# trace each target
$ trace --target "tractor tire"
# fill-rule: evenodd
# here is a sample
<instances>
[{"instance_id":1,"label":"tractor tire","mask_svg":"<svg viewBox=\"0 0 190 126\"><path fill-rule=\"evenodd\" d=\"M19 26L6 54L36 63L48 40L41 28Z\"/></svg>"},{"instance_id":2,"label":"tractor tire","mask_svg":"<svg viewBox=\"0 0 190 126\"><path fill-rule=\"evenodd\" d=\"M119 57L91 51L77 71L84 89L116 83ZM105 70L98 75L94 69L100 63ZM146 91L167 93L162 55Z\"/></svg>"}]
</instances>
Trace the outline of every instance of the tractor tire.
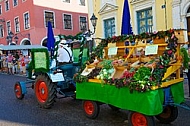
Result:
<instances>
[{"instance_id":1,"label":"tractor tire","mask_svg":"<svg viewBox=\"0 0 190 126\"><path fill-rule=\"evenodd\" d=\"M86 117L91 118L89 119L93 119L97 118L98 114L99 114L100 108L97 102L85 100L85 101L82 102L83 109Z\"/></svg>"},{"instance_id":2,"label":"tractor tire","mask_svg":"<svg viewBox=\"0 0 190 126\"><path fill-rule=\"evenodd\" d=\"M52 82L48 76L44 74L39 74L41 75L38 75L35 81L34 88L35 94L37 101L41 108L45 108L46 109L51 108L54 104L56 96L56 84L52 83Z\"/></svg>"},{"instance_id":3,"label":"tractor tire","mask_svg":"<svg viewBox=\"0 0 190 126\"><path fill-rule=\"evenodd\" d=\"M161 122L159 123L167 124L173 122L178 116L178 108L177 107L168 105L169 106L165 106L163 112L160 114L155 116L156 118L157 119Z\"/></svg>"},{"instance_id":4,"label":"tractor tire","mask_svg":"<svg viewBox=\"0 0 190 126\"><path fill-rule=\"evenodd\" d=\"M16 82L14 88L14 92L17 99L22 100L24 98L24 94L22 94L23 92L22 91L21 84L18 82Z\"/></svg>"},{"instance_id":5,"label":"tractor tire","mask_svg":"<svg viewBox=\"0 0 190 126\"><path fill-rule=\"evenodd\" d=\"M129 126L155 126L154 117L152 116L147 116L143 114L137 112L131 111L129 111L128 118L128 122Z\"/></svg>"}]
</instances>

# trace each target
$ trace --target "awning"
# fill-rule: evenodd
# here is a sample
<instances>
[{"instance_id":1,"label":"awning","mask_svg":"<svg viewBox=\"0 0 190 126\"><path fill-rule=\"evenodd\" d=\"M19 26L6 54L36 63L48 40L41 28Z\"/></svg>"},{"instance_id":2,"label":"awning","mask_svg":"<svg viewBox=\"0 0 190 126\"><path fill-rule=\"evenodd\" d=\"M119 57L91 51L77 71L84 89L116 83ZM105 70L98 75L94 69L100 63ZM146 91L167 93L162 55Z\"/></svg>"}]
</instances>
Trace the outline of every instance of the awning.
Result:
<instances>
[{"instance_id":1,"label":"awning","mask_svg":"<svg viewBox=\"0 0 190 126\"><path fill-rule=\"evenodd\" d=\"M39 45L0 45L0 50L24 50L33 49L37 49L40 48L38 49L45 48L47 49L47 47Z\"/></svg>"}]
</instances>

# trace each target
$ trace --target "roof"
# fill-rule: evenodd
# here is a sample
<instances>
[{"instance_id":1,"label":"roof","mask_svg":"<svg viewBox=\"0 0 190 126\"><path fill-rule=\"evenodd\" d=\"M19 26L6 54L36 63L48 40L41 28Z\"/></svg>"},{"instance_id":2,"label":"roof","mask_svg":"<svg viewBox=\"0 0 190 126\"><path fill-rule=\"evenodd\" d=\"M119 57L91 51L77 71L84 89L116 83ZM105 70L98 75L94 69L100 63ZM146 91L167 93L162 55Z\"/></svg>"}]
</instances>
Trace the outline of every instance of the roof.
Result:
<instances>
[{"instance_id":1,"label":"roof","mask_svg":"<svg viewBox=\"0 0 190 126\"><path fill-rule=\"evenodd\" d=\"M39 45L0 45L0 50L18 50L31 49L35 49L38 48L36 49L40 48L38 49L43 48L47 48L47 47Z\"/></svg>"}]
</instances>

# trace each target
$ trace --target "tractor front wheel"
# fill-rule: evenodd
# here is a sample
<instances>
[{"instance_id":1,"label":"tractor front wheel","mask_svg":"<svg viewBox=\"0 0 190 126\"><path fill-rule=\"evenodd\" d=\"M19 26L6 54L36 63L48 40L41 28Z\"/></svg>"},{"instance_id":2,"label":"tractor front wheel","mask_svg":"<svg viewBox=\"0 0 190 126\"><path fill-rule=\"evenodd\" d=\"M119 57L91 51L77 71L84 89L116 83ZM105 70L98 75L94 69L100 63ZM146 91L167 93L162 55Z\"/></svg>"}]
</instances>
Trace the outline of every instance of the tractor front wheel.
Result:
<instances>
[{"instance_id":1,"label":"tractor front wheel","mask_svg":"<svg viewBox=\"0 0 190 126\"><path fill-rule=\"evenodd\" d=\"M42 75L38 75L38 77L36 79L34 87L35 93L36 98L38 103L39 103L40 107L47 109L52 107L55 101L56 95L56 84L52 83L48 76L44 74L40 74Z\"/></svg>"},{"instance_id":2,"label":"tractor front wheel","mask_svg":"<svg viewBox=\"0 0 190 126\"><path fill-rule=\"evenodd\" d=\"M14 88L15 95L17 99L22 100L24 98L24 94L22 94L23 92L22 91L21 84L18 82L16 82Z\"/></svg>"},{"instance_id":3,"label":"tractor front wheel","mask_svg":"<svg viewBox=\"0 0 190 126\"><path fill-rule=\"evenodd\" d=\"M86 116L87 117L91 119L95 119L98 115L100 110L99 106L97 102L85 100L85 101L82 102L84 112Z\"/></svg>"},{"instance_id":4,"label":"tractor front wheel","mask_svg":"<svg viewBox=\"0 0 190 126\"><path fill-rule=\"evenodd\" d=\"M130 111L128 115L128 118L129 126L155 126L155 124L153 116L147 116L143 114L136 112Z\"/></svg>"}]
</instances>

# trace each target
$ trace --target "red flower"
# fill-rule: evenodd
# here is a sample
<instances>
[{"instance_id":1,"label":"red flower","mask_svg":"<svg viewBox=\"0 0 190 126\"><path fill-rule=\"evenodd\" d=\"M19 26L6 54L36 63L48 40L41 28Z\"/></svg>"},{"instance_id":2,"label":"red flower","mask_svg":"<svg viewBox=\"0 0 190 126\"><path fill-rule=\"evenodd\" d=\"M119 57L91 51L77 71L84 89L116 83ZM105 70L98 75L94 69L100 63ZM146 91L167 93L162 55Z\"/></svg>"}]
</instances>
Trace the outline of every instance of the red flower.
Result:
<instances>
[{"instance_id":1,"label":"red flower","mask_svg":"<svg viewBox=\"0 0 190 126\"><path fill-rule=\"evenodd\" d=\"M159 68L163 69L165 67L162 65L160 65Z\"/></svg>"},{"instance_id":2,"label":"red flower","mask_svg":"<svg viewBox=\"0 0 190 126\"><path fill-rule=\"evenodd\" d=\"M112 39L115 39L116 37L117 36L113 36Z\"/></svg>"},{"instance_id":3,"label":"red flower","mask_svg":"<svg viewBox=\"0 0 190 126\"><path fill-rule=\"evenodd\" d=\"M172 54L172 50L168 50L168 54L171 55Z\"/></svg>"}]
</instances>

